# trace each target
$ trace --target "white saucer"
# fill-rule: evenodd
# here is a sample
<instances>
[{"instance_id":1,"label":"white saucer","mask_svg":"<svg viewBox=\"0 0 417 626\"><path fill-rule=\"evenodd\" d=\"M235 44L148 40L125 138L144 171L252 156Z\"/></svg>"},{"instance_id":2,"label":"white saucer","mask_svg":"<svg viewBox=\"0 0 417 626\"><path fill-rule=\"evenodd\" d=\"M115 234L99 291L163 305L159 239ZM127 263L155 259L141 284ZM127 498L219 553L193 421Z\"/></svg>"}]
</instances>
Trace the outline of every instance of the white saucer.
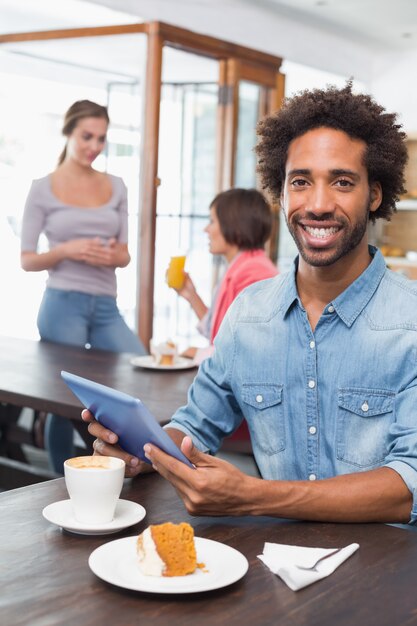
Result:
<instances>
[{"instance_id":1,"label":"white saucer","mask_svg":"<svg viewBox=\"0 0 417 626\"><path fill-rule=\"evenodd\" d=\"M68 499L53 503L45 507L42 512L44 518L68 531L78 534L89 535L103 535L115 533L121 530L139 522L145 517L146 511L144 507L134 502L121 499L117 502L114 519L110 522L98 525L87 525L77 521L74 516L72 510L71 501Z\"/></svg>"}]
</instances>

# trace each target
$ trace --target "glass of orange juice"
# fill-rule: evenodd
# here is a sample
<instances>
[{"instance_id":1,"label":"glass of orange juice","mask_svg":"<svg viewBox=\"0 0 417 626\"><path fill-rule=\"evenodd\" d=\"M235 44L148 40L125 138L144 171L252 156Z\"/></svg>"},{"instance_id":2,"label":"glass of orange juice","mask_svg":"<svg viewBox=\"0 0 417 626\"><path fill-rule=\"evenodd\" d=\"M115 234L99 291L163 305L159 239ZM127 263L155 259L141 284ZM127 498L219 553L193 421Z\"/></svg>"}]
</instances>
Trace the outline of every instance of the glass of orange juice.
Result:
<instances>
[{"instance_id":1,"label":"glass of orange juice","mask_svg":"<svg viewBox=\"0 0 417 626\"><path fill-rule=\"evenodd\" d=\"M166 276L166 280L169 287L176 289L181 289L184 283L185 276L184 275L184 270L186 258L186 255L180 255L178 256L172 256L170 262L167 272Z\"/></svg>"}]
</instances>

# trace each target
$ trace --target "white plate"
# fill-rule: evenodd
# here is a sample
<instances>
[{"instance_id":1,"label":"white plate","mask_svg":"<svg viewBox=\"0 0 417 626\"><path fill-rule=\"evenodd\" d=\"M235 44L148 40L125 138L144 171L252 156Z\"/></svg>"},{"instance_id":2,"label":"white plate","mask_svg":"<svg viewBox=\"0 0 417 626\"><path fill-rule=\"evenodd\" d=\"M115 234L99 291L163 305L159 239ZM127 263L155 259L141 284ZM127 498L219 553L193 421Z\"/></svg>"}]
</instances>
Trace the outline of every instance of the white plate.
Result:
<instances>
[{"instance_id":1,"label":"white plate","mask_svg":"<svg viewBox=\"0 0 417 626\"><path fill-rule=\"evenodd\" d=\"M130 362L134 367L138 367L142 368L160 370L177 370L196 368L199 365L192 360L184 357L176 356L175 361L172 365L161 365L156 363L154 357L151 355L145 355L132 358Z\"/></svg>"},{"instance_id":2,"label":"white plate","mask_svg":"<svg viewBox=\"0 0 417 626\"><path fill-rule=\"evenodd\" d=\"M92 552L88 561L90 568L98 577L111 584L131 590L154 593L174 594L193 593L212 590L227 586L235 582L244 576L248 569L248 561L240 552L224 544L212 540L196 537L195 542L197 553L197 562L206 564L203 569L198 569L192 574L179 577L155 577L142 574L137 563L136 548L137 536L111 541L101 546Z\"/></svg>"},{"instance_id":3,"label":"white plate","mask_svg":"<svg viewBox=\"0 0 417 626\"><path fill-rule=\"evenodd\" d=\"M74 517L70 500L68 499L53 503L44 508L42 512L44 518L70 532L85 535L102 535L111 534L119 531L141 521L146 516L146 511L143 506L134 502L121 499L117 502L114 519L110 522L99 525L87 525L77 521Z\"/></svg>"}]
</instances>

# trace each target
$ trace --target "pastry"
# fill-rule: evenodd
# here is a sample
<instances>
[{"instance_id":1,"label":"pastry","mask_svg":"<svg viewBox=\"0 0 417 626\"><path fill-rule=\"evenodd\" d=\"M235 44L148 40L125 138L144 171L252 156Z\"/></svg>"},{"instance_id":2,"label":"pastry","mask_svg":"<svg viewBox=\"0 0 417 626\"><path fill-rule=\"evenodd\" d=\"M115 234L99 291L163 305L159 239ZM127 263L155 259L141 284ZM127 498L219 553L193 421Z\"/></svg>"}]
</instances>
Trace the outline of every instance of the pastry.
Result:
<instances>
[{"instance_id":1,"label":"pastry","mask_svg":"<svg viewBox=\"0 0 417 626\"><path fill-rule=\"evenodd\" d=\"M151 525L140 534L137 540L137 552L139 568L143 574L151 576L183 576L193 573L197 567L196 553L193 528L187 523L174 524L169 522L163 524Z\"/></svg>"}]
</instances>

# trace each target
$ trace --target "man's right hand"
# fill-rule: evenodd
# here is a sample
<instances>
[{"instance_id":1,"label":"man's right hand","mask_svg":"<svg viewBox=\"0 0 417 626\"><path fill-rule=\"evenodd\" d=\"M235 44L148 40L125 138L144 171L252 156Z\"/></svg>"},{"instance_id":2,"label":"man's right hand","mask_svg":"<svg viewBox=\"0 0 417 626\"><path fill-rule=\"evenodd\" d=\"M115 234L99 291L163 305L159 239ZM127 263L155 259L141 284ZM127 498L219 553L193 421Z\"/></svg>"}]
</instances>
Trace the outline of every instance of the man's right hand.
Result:
<instances>
[{"instance_id":1,"label":"man's right hand","mask_svg":"<svg viewBox=\"0 0 417 626\"><path fill-rule=\"evenodd\" d=\"M96 439L93 444L94 451L94 455L111 456L119 458L125 461L126 466L125 473L125 477L133 477L141 473L146 473L154 470L151 465L142 461L138 458L129 454L120 448L117 444L118 439L117 435L97 422L91 412L85 409L81 413L82 418L88 425L88 430Z\"/></svg>"}]
</instances>

